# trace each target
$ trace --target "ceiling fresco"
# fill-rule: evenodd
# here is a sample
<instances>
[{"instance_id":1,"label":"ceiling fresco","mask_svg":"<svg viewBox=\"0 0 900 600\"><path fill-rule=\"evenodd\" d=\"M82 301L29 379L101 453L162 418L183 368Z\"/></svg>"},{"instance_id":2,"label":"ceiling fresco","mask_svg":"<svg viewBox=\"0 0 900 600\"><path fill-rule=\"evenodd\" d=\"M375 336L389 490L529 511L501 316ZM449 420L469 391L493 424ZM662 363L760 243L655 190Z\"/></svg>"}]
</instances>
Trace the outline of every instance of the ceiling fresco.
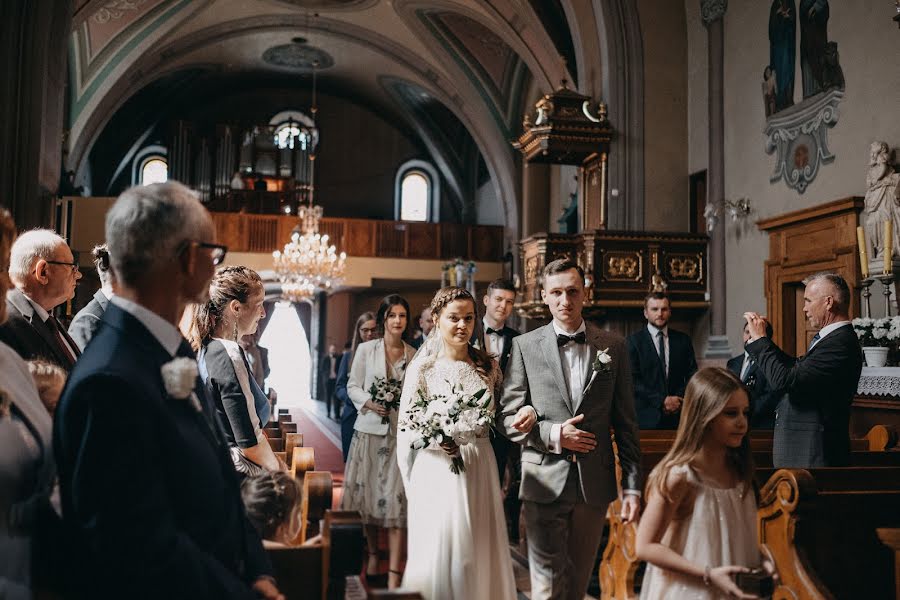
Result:
<instances>
[{"instance_id":1,"label":"ceiling fresco","mask_svg":"<svg viewBox=\"0 0 900 600\"><path fill-rule=\"evenodd\" d=\"M302 71L311 71L315 65L318 70L327 69L334 66L334 58L324 50L306 44L292 43L269 47L262 55L262 60L268 64L279 67Z\"/></svg>"}]
</instances>

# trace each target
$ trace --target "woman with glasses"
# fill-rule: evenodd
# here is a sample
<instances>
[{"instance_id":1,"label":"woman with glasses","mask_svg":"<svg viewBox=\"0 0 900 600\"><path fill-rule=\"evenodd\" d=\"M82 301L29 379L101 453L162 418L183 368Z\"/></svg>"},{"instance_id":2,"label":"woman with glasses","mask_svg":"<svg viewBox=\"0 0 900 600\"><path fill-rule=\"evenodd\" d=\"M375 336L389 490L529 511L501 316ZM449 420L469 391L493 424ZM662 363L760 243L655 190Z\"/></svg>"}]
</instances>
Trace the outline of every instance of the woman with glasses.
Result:
<instances>
[{"instance_id":1,"label":"woman with glasses","mask_svg":"<svg viewBox=\"0 0 900 600\"><path fill-rule=\"evenodd\" d=\"M365 312L357 318L351 346L343 352L338 369L335 390L335 395L341 404L341 434L343 461L347 461L350 446L358 413L355 406L347 393L347 385L352 361L358 347L362 343L378 338L378 331L374 312Z\"/></svg>"},{"instance_id":2,"label":"woman with glasses","mask_svg":"<svg viewBox=\"0 0 900 600\"><path fill-rule=\"evenodd\" d=\"M198 355L200 374L215 405L217 416L227 439L235 468L241 475L255 475L267 470L286 470L286 465L275 456L262 429L264 423L268 422L271 408L267 397L250 374L251 370L239 340L245 335L254 334L260 319L264 317L264 291L261 279L255 271L243 266L228 266L218 268L210 284L210 297L208 301L195 307L192 323L191 342Z\"/></svg>"},{"instance_id":3,"label":"woman with glasses","mask_svg":"<svg viewBox=\"0 0 900 600\"><path fill-rule=\"evenodd\" d=\"M381 381L395 380L401 387L406 367L415 353L415 349L404 341L407 334L409 307L407 301L399 295L393 294L384 298L376 314L376 323L384 337L360 344L353 361L347 386L347 393L359 413L354 426L354 433L345 470L341 509L359 512L364 525L368 548L367 579L377 575L378 567L377 528L387 528L390 554L388 588L399 587L404 533L406 526L406 498L397 461L397 411L374 400L371 390Z\"/></svg>"}]
</instances>

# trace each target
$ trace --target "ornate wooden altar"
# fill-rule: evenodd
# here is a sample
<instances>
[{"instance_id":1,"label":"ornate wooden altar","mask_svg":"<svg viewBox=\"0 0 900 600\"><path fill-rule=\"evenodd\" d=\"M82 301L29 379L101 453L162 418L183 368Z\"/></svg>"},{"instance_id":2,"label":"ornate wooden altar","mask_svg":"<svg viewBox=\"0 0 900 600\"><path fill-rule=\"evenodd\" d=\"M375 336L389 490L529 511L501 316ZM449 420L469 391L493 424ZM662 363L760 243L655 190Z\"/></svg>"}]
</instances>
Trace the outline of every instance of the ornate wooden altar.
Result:
<instances>
[{"instance_id":1,"label":"ornate wooden altar","mask_svg":"<svg viewBox=\"0 0 900 600\"><path fill-rule=\"evenodd\" d=\"M706 309L709 305L706 295L708 267L707 262L708 237L702 234L595 230L574 234L537 234L522 241L520 246L524 277L520 284L521 300L517 307L519 314L527 318L546 319L549 314L540 294L542 284L541 273L546 264L561 257L575 260L584 268L588 287L584 314L590 318L599 316L611 308L641 308L654 276L657 272L667 284L672 303L682 308Z\"/></svg>"}]
</instances>

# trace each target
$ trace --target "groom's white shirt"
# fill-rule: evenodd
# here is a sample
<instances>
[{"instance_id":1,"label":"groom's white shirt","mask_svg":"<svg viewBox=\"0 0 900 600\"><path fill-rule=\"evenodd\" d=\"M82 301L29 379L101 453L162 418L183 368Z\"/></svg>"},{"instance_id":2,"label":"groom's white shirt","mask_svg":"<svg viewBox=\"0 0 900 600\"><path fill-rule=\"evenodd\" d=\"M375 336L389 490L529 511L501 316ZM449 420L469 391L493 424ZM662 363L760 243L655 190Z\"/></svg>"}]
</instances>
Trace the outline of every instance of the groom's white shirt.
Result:
<instances>
[{"instance_id":1,"label":"groom's white shirt","mask_svg":"<svg viewBox=\"0 0 900 600\"><path fill-rule=\"evenodd\" d=\"M587 372L587 366L590 361L591 346L587 343L579 344L572 341L558 348L564 376L570 397L574 406L583 393L584 380ZM550 431L548 448L550 452L558 454L562 453L561 438L561 430L562 424L553 424ZM586 331L586 326L583 320L579 328L572 332L568 332L562 329L554 319L552 323L556 335L573 336Z\"/></svg>"}]
</instances>

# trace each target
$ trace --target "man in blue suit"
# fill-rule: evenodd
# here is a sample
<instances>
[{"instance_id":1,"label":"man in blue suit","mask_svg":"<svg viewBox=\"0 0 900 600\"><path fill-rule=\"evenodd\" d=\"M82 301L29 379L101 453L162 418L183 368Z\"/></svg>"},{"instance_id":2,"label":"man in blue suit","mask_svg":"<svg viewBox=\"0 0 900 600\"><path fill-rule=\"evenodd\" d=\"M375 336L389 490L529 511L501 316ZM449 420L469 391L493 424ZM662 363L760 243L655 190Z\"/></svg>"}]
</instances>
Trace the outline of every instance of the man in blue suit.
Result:
<instances>
[{"instance_id":1,"label":"man in blue suit","mask_svg":"<svg viewBox=\"0 0 900 600\"><path fill-rule=\"evenodd\" d=\"M213 222L192 191L176 182L128 189L106 215L106 236L117 281L116 292L103 316L103 324L73 370L58 407L54 431L54 449L58 465L64 522L71 541L73 596L91 598L280 599L269 562L243 510L236 475L196 369L195 355L176 327L187 302L205 301L214 267L223 260L226 248L215 244Z\"/></svg>"},{"instance_id":2,"label":"man in blue suit","mask_svg":"<svg viewBox=\"0 0 900 600\"><path fill-rule=\"evenodd\" d=\"M647 325L631 335L627 339L633 382L635 405L640 429L675 429L678 425L683 398L688 380L698 369L690 336L667 327L672 312L669 299L663 292L652 292L645 298L644 315L647 320Z\"/></svg>"}]
</instances>

